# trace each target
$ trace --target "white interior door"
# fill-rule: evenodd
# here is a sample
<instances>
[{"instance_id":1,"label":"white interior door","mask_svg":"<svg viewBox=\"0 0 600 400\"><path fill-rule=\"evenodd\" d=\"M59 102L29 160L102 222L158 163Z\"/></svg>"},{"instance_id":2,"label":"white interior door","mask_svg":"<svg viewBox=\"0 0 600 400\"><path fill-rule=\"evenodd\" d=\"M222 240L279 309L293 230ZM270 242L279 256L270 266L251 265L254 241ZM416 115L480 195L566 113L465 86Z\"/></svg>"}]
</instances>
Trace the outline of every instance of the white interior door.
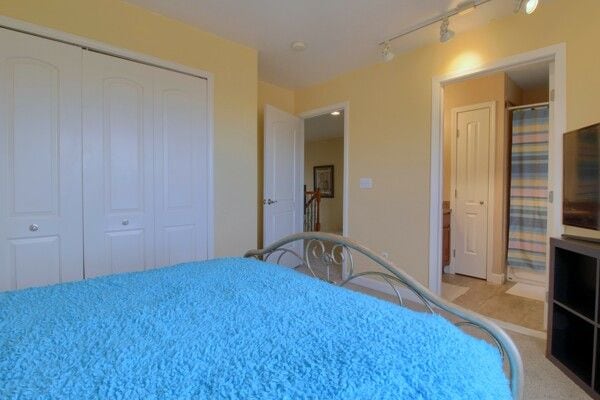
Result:
<instances>
[{"instance_id":1,"label":"white interior door","mask_svg":"<svg viewBox=\"0 0 600 400\"><path fill-rule=\"evenodd\" d=\"M264 247L290 234L303 232L303 180L304 135L302 120L267 104L264 115L264 195L263 206L264 228ZM296 243L292 249L300 253L302 248L302 243ZM290 262L294 265L298 263L290 258Z\"/></svg>"},{"instance_id":2,"label":"white interior door","mask_svg":"<svg viewBox=\"0 0 600 400\"><path fill-rule=\"evenodd\" d=\"M83 278L81 179L81 49L76 47L7 30L0 30L0 290L11 290L75 280Z\"/></svg>"},{"instance_id":3,"label":"white interior door","mask_svg":"<svg viewBox=\"0 0 600 400\"><path fill-rule=\"evenodd\" d=\"M84 176L85 272L88 278L106 274L139 271L155 265L154 249L153 156L153 68L148 66L101 54L85 51L83 57L84 82L83 95L84 102L83 117Z\"/></svg>"},{"instance_id":4,"label":"white interior door","mask_svg":"<svg viewBox=\"0 0 600 400\"><path fill-rule=\"evenodd\" d=\"M184 262L208 259L208 237L209 233L208 218L209 152L207 117L207 80L160 69L154 69L155 83L155 165L156 247L157 265L169 265Z\"/></svg>"},{"instance_id":5,"label":"white interior door","mask_svg":"<svg viewBox=\"0 0 600 400\"><path fill-rule=\"evenodd\" d=\"M455 272L466 275L486 279L487 275L487 249L489 174L489 154L491 123L491 107L484 107L457 112L455 116L456 131L455 152L455 182L454 223L452 228L454 240L455 256L453 262Z\"/></svg>"}]
</instances>

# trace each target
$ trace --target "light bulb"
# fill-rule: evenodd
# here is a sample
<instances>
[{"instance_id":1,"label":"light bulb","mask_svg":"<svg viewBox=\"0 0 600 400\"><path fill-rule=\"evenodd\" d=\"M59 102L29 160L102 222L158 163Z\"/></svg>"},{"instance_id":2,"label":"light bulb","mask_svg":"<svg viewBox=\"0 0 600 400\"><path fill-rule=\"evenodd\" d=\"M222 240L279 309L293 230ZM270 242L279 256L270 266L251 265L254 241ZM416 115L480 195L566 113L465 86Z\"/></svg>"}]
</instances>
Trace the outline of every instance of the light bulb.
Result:
<instances>
[{"instance_id":1,"label":"light bulb","mask_svg":"<svg viewBox=\"0 0 600 400\"><path fill-rule=\"evenodd\" d=\"M525 7L525 10L526 14L532 14L536 9L538 5L539 1L537 0L527 0Z\"/></svg>"}]
</instances>

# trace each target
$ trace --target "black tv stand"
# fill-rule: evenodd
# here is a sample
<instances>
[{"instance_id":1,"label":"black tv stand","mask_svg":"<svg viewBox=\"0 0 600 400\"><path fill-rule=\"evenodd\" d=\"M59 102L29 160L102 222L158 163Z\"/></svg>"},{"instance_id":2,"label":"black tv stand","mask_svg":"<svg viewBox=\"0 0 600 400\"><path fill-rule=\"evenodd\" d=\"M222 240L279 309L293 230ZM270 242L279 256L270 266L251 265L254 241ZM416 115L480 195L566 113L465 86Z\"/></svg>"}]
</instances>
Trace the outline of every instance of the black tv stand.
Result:
<instances>
[{"instance_id":1,"label":"black tv stand","mask_svg":"<svg viewBox=\"0 0 600 400\"><path fill-rule=\"evenodd\" d=\"M583 236L568 234L562 234L562 238L566 240L586 241L587 242L600 243L600 238L585 237Z\"/></svg>"},{"instance_id":2,"label":"black tv stand","mask_svg":"<svg viewBox=\"0 0 600 400\"><path fill-rule=\"evenodd\" d=\"M563 237L550 239L550 260L547 357L553 363L596 400L600 398L600 243Z\"/></svg>"}]
</instances>

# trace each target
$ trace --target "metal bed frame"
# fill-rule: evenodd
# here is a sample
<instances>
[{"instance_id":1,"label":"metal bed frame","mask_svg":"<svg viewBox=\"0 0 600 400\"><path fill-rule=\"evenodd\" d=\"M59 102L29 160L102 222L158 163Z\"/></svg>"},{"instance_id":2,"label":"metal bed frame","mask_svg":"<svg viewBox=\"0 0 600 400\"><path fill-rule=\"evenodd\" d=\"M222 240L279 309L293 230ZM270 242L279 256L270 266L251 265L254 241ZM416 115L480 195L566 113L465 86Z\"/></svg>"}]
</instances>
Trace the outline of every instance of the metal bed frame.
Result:
<instances>
[{"instance_id":1,"label":"metal bed frame","mask_svg":"<svg viewBox=\"0 0 600 400\"><path fill-rule=\"evenodd\" d=\"M358 278L372 277L388 285L400 305L406 306L403 296L409 295L411 299L420 301L428 313L436 314L441 309L459 321L451 321L457 327L469 327L479 329L498 349L502 358L508 365L508 374L513 399L518 400L523 399L523 365L518 349L507 333L494 323L478 314L448 302L432 292L400 268L367 248L345 237L321 232L305 232L288 236L262 249L250 250L244 256L266 261L273 261L278 264L285 260L287 264L291 259L295 269L303 268L314 277L342 287ZM355 271L353 253L364 256L381 269ZM331 279L331 270L334 266L343 268L342 278L336 282ZM295 243L304 247L303 255L298 254L290 244Z\"/></svg>"}]
</instances>

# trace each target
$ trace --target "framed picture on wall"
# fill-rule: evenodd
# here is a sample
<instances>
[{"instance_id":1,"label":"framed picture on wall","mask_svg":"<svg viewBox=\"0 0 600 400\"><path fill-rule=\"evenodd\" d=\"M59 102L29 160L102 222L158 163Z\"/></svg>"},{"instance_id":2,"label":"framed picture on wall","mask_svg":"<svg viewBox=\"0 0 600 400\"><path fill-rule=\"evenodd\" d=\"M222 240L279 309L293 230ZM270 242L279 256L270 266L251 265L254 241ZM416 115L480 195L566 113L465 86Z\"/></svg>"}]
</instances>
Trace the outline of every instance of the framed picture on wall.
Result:
<instances>
[{"instance_id":1,"label":"framed picture on wall","mask_svg":"<svg viewBox=\"0 0 600 400\"><path fill-rule=\"evenodd\" d=\"M316 191L317 187L321 193L321 197L326 198L334 198L334 165L325 165L323 166L317 166L313 167L313 186Z\"/></svg>"}]
</instances>

